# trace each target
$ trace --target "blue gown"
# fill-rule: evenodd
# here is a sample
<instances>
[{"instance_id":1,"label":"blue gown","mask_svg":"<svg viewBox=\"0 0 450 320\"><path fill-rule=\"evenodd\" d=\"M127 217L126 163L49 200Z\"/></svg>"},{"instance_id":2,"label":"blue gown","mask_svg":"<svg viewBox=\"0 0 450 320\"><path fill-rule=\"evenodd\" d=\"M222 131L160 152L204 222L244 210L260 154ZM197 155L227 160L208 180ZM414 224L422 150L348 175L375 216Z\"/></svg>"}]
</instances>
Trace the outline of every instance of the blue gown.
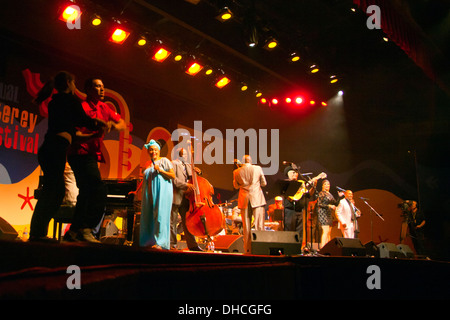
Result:
<instances>
[{"instance_id":1,"label":"blue gown","mask_svg":"<svg viewBox=\"0 0 450 320\"><path fill-rule=\"evenodd\" d=\"M140 246L149 246L158 245L164 249L170 249L170 219L173 196L173 190L172 181L161 174L155 171L153 165L144 170L144 176L142 188L142 203L140 223L140 237L139 242ZM166 158L162 158L154 163L164 170L168 171L173 168L171 161Z\"/></svg>"}]
</instances>

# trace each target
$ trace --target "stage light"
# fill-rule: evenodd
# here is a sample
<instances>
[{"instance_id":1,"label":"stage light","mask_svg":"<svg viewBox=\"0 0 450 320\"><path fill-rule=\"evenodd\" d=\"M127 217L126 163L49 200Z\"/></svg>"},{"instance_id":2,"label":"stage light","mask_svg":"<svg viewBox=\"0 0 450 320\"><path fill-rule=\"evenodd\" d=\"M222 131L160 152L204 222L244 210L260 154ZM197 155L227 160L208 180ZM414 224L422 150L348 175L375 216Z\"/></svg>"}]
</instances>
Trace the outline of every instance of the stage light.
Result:
<instances>
[{"instance_id":1,"label":"stage light","mask_svg":"<svg viewBox=\"0 0 450 320\"><path fill-rule=\"evenodd\" d=\"M162 47L157 47L152 57L152 60L159 62L163 62L164 61L170 56L171 52L166 49Z\"/></svg>"},{"instance_id":2,"label":"stage light","mask_svg":"<svg viewBox=\"0 0 450 320\"><path fill-rule=\"evenodd\" d=\"M241 90L242 91L246 91L248 89L248 85L244 83L241 83L240 91Z\"/></svg>"},{"instance_id":3,"label":"stage light","mask_svg":"<svg viewBox=\"0 0 450 320\"><path fill-rule=\"evenodd\" d=\"M91 25L95 27L99 26L102 22L102 20L100 16L96 15L94 15L93 17L92 15L91 21Z\"/></svg>"},{"instance_id":4,"label":"stage light","mask_svg":"<svg viewBox=\"0 0 450 320\"><path fill-rule=\"evenodd\" d=\"M211 68L206 68L205 72L205 76L206 74L208 76L213 74L214 70Z\"/></svg>"},{"instance_id":5,"label":"stage light","mask_svg":"<svg viewBox=\"0 0 450 320\"><path fill-rule=\"evenodd\" d=\"M271 103L275 105L278 104L278 99L274 98L271 100L273 102Z\"/></svg>"},{"instance_id":6,"label":"stage light","mask_svg":"<svg viewBox=\"0 0 450 320\"><path fill-rule=\"evenodd\" d=\"M190 61L187 65L187 69L186 67L185 73L190 74L188 75L194 76L203 69L203 66L198 62L194 60L192 61Z\"/></svg>"},{"instance_id":7,"label":"stage light","mask_svg":"<svg viewBox=\"0 0 450 320\"><path fill-rule=\"evenodd\" d=\"M313 100L311 100L310 103L310 105L315 105L315 101Z\"/></svg>"},{"instance_id":8,"label":"stage light","mask_svg":"<svg viewBox=\"0 0 450 320\"><path fill-rule=\"evenodd\" d=\"M334 75L332 75L331 77L330 75L330 80L331 78L330 83L332 84L337 83L339 79Z\"/></svg>"},{"instance_id":9,"label":"stage light","mask_svg":"<svg viewBox=\"0 0 450 320\"><path fill-rule=\"evenodd\" d=\"M109 41L119 44L123 44L128 37L129 37L130 33L121 27L116 27L111 35L109 39Z\"/></svg>"},{"instance_id":10,"label":"stage light","mask_svg":"<svg viewBox=\"0 0 450 320\"><path fill-rule=\"evenodd\" d=\"M66 23L75 23L81 17L82 13L81 8L80 10L79 6L75 5L71 4L73 5L67 5L64 9L58 19Z\"/></svg>"},{"instance_id":11,"label":"stage light","mask_svg":"<svg viewBox=\"0 0 450 320\"><path fill-rule=\"evenodd\" d=\"M340 96L343 96L344 92L342 90L338 92L339 97Z\"/></svg>"},{"instance_id":12,"label":"stage light","mask_svg":"<svg viewBox=\"0 0 450 320\"><path fill-rule=\"evenodd\" d=\"M295 100L295 101L297 104L301 104L303 101L304 100L300 97L297 97Z\"/></svg>"},{"instance_id":13,"label":"stage light","mask_svg":"<svg viewBox=\"0 0 450 320\"><path fill-rule=\"evenodd\" d=\"M292 99L288 97L288 98L285 99L286 103L291 103L292 101Z\"/></svg>"},{"instance_id":14,"label":"stage light","mask_svg":"<svg viewBox=\"0 0 450 320\"><path fill-rule=\"evenodd\" d=\"M325 102L320 103L323 105L321 106L327 106L327 103Z\"/></svg>"},{"instance_id":15,"label":"stage light","mask_svg":"<svg viewBox=\"0 0 450 320\"><path fill-rule=\"evenodd\" d=\"M387 42L389 41L389 37L388 39L385 35L385 37L383 37L383 39L386 43Z\"/></svg>"},{"instance_id":16,"label":"stage light","mask_svg":"<svg viewBox=\"0 0 450 320\"><path fill-rule=\"evenodd\" d=\"M183 60L183 55L181 54L176 54L173 59L175 62L179 62L179 61Z\"/></svg>"},{"instance_id":17,"label":"stage light","mask_svg":"<svg viewBox=\"0 0 450 320\"><path fill-rule=\"evenodd\" d=\"M228 7L225 7L220 10L218 16L217 14L216 19L222 22L224 22L232 18L233 16L233 14Z\"/></svg>"},{"instance_id":18,"label":"stage light","mask_svg":"<svg viewBox=\"0 0 450 320\"><path fill-rule=\"evenodd\" d=\"M272 50L277 47L278 43L278 42L275 38L271 37L266 41L266 42L264 46L265 49L268 50Z\"/></svg>"},{"instance_id":19,"label":"stage light","mask_svg":"<svg viewBox=\"0 0 450 320\"><path fill-rule=\"evenodd\" d=\"M215 86L220 89L224 87L230 83L231 81L230 79L225 76L221 76L223 77L220 77L218 81L216 82Z\"/></svg>"},{"instance_id":20,"label":"stage light","mask_svg":"<svg viewBox=\"0 0 450 320\"><path fill-rule=\"evenodd\" d=\"M137 46L142 47L146 45L147 43L147 39L144 37L140 37L136 43Z\"/></svg>"},{"instance_id":21,"label":"stage light","mask_svg":"<svg viewBox=\"0 0 450 320\"><path fill-rule=\"evenodd\" d=\"M265 104L267 102L266 98L261 98L260 101L261 103Z\"/></svg>"},{"instance_id":22,"label":"stage light","mask_svg":"<svg viewBox=\"0 0 450 320\"><path fill-rule=\"evenodd\" d=\"M310 68L310 72L312 73L316 73L320 70L319 69L317 65L311 65Z\"/></svg>"},{"instance_id":23,"label":"stage light","mask_svg":"<svg viewBox=\"0 0 450 320\"><path fill-rule=\"evenodd\" d=\"M295 53L291 53L290 56L290 61L292 62L296 62L300 60L300 56L297 53L293 52Z\"/></svg>"},{"instance_id":24,"label":"stage light","mask_svg":"<svg viewBox=\"0 0 450 320\"><path fill-rule=\"evenodd\" d=\"M255 92L255 96L258 98L262 96L262 92L258 90Z\"/></svg>"},{"instance_id":25,"label":"stage light","mask_svg":"<svg viewBox=\"0 0 450 320\"><path fill-rule=\"evenodd\" d=\"M248 47L256 47L258 44L258 31L255 25L251 25L251 27L250 25L247 31L246 29L246 43Z\"/></svg>"}]
</instances>

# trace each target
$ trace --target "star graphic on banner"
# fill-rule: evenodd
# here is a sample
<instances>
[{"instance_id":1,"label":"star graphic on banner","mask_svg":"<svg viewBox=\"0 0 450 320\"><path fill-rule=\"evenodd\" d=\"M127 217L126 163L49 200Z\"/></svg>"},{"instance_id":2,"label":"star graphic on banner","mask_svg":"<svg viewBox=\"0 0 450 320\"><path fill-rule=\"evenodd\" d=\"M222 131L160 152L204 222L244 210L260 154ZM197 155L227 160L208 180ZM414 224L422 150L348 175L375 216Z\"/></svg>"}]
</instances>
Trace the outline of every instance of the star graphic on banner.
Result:
<instances>
[{"instance_id":1,"label":"star graphic on banner","mask_svg":"<svg viewBox=\"0 0 450 320\"><path fill-rule=\"evenodd\" d=\"M27 192L26 196L19 194L18 193L18 197L22 198L24 201L21 207L21 211L27 204L30 206L31 210L33 210L33 207L31 203L31 200L34 199L34 196L30 196L29 193L29 187L27 187Z\"/></svg>"}]
</instances>

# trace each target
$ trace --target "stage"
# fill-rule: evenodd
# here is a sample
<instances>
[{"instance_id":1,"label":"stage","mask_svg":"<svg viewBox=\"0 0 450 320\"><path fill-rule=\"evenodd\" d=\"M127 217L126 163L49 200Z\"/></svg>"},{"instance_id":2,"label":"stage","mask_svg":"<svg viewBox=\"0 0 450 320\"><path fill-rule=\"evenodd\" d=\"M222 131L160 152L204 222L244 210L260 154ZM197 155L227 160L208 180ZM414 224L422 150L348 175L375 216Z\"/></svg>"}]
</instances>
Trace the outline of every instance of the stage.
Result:
<instances>
[{"instance_id":1,"label":"stage","mask_svg":"<svg viewBox=\"0 0 450 320\"><path fill-rule=\"evenodd\" d=\"M412 258L377 258L365 256L322 256L317 254L305 255L245 255L241 253L228 253L177 251L167 251L112 244L47 244L16 241L0 241L1 260L0 267L0 300L67 300L118 299L133 300L137 299L187 301L249 301L316 300L346 300L353 299L374 300L383 299L406 300L448 300L450 296L448 276L450 269L450 264L446 262Z\"/></svg>"}]
</instances>

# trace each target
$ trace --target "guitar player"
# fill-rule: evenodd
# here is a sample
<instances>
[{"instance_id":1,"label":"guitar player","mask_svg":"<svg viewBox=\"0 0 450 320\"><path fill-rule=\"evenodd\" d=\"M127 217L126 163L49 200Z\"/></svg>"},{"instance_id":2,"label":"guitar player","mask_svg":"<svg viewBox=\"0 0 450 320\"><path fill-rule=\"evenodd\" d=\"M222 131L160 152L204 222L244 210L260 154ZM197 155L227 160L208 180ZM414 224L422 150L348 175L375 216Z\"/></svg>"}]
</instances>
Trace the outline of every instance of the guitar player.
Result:
<instances>
[{"instance_id":1,"label":"guitar player","mask_svg":"<svg viewBox=\"0 0 450 320\"><path fill-rule=\"evenodd\" d=\"M303 212L306 208L309 200L315 191L315 183L308 188L303 181L299 181L299 172L297 167L290 165L285 168L284 173L288 179L283 182L281 193L284 197L283 203L284 209L284 231L295 231L299 233L301 238L303 238L303 232L304 228L303 223Z\"/></svg>"}]
</instances>

